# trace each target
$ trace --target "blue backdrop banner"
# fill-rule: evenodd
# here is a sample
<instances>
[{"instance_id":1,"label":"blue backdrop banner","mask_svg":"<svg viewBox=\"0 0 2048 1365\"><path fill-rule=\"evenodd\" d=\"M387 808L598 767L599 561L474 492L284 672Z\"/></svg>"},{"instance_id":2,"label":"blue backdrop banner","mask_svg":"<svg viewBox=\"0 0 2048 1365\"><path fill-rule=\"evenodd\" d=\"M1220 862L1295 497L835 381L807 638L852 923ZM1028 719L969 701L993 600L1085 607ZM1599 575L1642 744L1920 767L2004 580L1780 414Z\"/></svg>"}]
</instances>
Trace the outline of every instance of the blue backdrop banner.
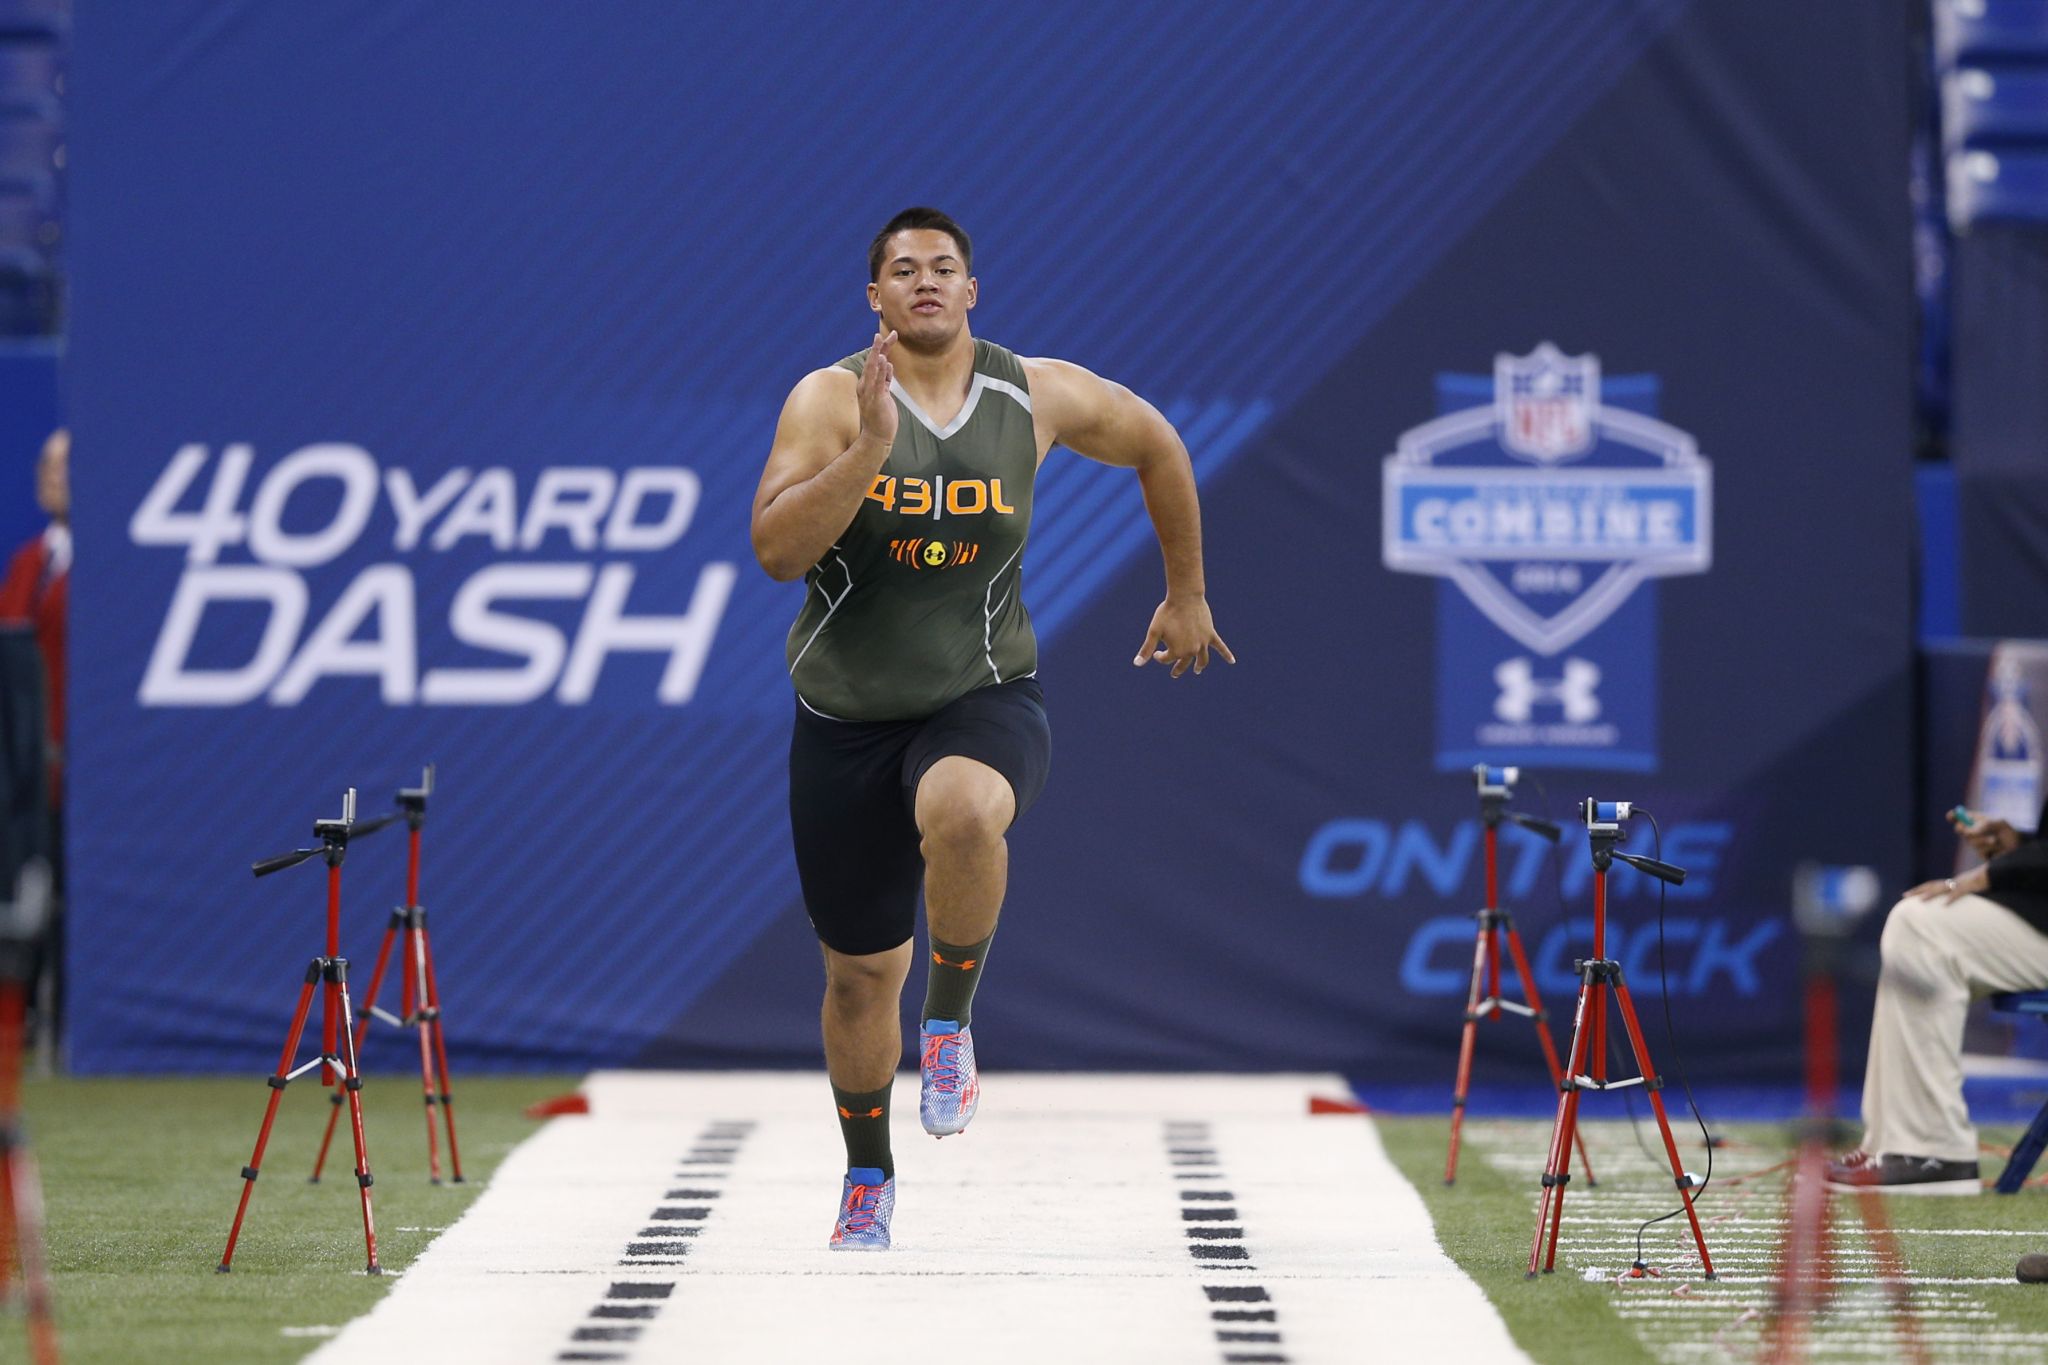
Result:
<instances>
[{"instance_id":1,"label":"blue backdrop banner","mask_svg":"<svg viewBox=\"0 0 2048 1365\"><path fill-rule=\"evenodd\" d=\"M866 343L866 240L899 207L937 202L974 233L979 336L1086 365L1150 397L1185 436L1203 493L1211 605L1241 664L1177 681L1128 663L1162 587L1135 480L1056 449L1042 471L1025 574L1056 745L1046 798L1012 834L1012 890L975 1013L985 1066L1340 1068L1388 1082L1450 1080L1482 875L1472 762L1524 764L1521 808L1557 815L1586 794L1648 806L1629 846L1689 867L1682 889L1616 879L1614 949L1646 998L1665 977L1695 1075L1791 1076L1789 871L1803 857L1905 872L1910 846L1911 269L1904 197L1906 32L1900 7L1667 0L945 9L909 50L841 6L712 11L640 0L585 13L537 0L308 7L174 3L77 14L69 394L80 437L72 762L72 1060L80 1071L247 1068L266 1063L321 929L314 872L251 880L249 860L303 842L353 784L371 809L437 762L423 877L457 1067L815 1063L819 963L798 900L785 806L791 699L781 643L804 590L768 581L749 553L747 510L783 397L799 376ZM1502 882L1553 997L1587 947L1588 856L1511 837ZM402 841L387 834L350 852L344 950L367 960L402 889ZM1538 1076L1528 1030L1500 1029L1481 1076Z\"/></svg>"}]
</instances>

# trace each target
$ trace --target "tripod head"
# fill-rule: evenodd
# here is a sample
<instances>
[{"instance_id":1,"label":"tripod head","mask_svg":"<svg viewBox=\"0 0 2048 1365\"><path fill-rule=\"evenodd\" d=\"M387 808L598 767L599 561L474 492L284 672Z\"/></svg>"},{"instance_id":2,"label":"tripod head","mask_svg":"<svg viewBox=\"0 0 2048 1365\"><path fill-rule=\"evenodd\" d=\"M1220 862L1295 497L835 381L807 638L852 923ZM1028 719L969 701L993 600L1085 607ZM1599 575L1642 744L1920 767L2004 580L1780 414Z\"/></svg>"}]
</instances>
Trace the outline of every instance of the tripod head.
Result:
<instances>
[{"instance_id":1,"label":"tripod head","mask_svg":"<svg viewBox=\"0 0 2048 1365\"><path fill-rule=\"evenodd\" d=\"M1661 881L1674 885L1682 884L1687 874L1684 869L1654 858L1621 852L1616 846L1626 837L1625 826L1637 811L1632 802L1604 802L1588 797L1580 804L1580 814L1588 830L1593 862L1597 871L1605 873L1616 858Z\"/></svg>"},{"instance_id":2,"label":"tripod head","mask_svg":"<svg viewBox=\"0 0 2048 1365\"><path fill-rule=\"evenodd\" d=\"M425 766L420 783L417 787L401 788L396 797L396 802L410 829L417 829L423 824L428 800L434 787L435 765L430 763Z\"/></svg>"},{"instance_id":3,"label":"tripod head","mask_svg":"<svg viewBox=\"0 0 2048 1365\"><path fill-rule=\"evenodd\" d=\"M1519 767L1493 767L1483 764L1475 764L1473 770L1481 806L1482 821L1488 829L1496 828L1504 818L1553 843L1561 839L1562 830L1555 822L1509 810L1508 805L1520 775Z\"/></svg>"},{"instance_id":4,"label":"tripod head","mask_svg":"<svg viewBox=\"0 0 2048 1365\"><path fill-rule=\"evenodd\" d=\"M314 826L314 836L322 841L318 846L297 849L257 861L252 866L253 875L259 878L293 866L323 853L329 866L340 865L350 840L364 838L398 819L396 812L364 821L356 820L356 789L352 787L345 792L342 816L338 819L317 819Z\"/></svg>"}]
</instances>

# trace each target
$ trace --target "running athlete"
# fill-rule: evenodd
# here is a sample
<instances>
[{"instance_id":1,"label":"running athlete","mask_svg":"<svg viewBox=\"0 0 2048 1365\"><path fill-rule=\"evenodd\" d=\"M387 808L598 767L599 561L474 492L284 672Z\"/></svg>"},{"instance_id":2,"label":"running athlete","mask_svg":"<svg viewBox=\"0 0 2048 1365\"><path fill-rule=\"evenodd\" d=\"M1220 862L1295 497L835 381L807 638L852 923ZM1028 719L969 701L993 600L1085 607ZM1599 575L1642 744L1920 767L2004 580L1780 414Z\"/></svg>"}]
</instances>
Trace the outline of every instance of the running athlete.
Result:
<instances>
[{"instance_id":1,"label":"running athlete","mask_svg":"<svg viewBox=\"0 0 2048 1365\"><path fill-rule=\"evenodd\" d=\"M1007 887L1007 830L1041 792L1051 751L1031 620L1019 593L1036 471L1056 442L1106 464L1134 468L1163 554L1167 589L1132 663L1202 673L1214 652L1234 664L1206 605L1196 487L1186 450L1169 422L1132 392L1065 361L1023 358L969 333L978 291L967 233L939 210L913 207L895 215L870 244L868 302L879 321L871 347L801 379L786 401L752 510L751 540L762 567L779 582L804 577L808 588L786 650L797 703L790 764L792 829L805 905L824 952L823 1046L848 1161L831 1246L841 1249L887 1249L896 1190L888 1127L891 1083L902 1052L898 1006L911 961L916 898L922 883L931 950L921 1028L921 1122L936 1137L963 1131L979 1100L970 1010Z\"/></svg>"}]
</instances>

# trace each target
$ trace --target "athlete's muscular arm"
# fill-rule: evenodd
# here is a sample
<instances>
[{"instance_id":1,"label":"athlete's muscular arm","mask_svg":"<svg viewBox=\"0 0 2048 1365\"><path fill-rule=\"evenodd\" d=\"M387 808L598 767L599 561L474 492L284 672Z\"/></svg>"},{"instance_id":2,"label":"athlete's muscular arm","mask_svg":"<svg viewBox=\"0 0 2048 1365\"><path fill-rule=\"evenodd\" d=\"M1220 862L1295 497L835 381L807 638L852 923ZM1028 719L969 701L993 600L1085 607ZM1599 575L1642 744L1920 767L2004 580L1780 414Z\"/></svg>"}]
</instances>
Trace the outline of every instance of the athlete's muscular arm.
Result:
<instances>
[{"instance_id":1,"label":"athlete's muscular arm","mask_svg":"<svg viewBox=\"0 0 2048 1365\"><path fill-rule=\"evenodd\" d=\"M812 372L797 384L786 402L753 506L750 537L758 560L773 579L786 582L802 576L846 530L889 452L896 434L897 410L889 385L894 373L888 357L896 337L894 331L876 338L861 376L836 368Z\"/></svg>"},{"instance_id":2,"label":"athlete's muscular arm","mask_svg":"<svg viewBox=\"0 0 2048 1365\"><path fill-rule=\"evenodd\" d=\"M1156 610L1133 664L1168 664L1175 679L1190 667L1198 674L1208 666L1211 648L1234 665L1234 656L1215 630L1205 593L1198 497L1189 457L1176 431L1154 407L1122 385L1107 381L1079 366L1059 360L1026 359L1041 455L1057 442L1099 462L1134 469L1163 554L1167 593Z\"/></svg>"}]
</instances>

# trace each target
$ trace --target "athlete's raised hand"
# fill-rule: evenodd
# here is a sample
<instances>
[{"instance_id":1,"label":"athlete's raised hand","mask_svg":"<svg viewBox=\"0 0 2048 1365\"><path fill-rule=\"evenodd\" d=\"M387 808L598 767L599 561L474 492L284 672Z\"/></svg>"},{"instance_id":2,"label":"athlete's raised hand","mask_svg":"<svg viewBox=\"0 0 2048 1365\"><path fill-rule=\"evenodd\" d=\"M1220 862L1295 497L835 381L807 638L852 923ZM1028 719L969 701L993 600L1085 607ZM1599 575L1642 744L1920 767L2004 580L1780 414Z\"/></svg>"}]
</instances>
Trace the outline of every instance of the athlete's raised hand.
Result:
<instances>
[{"instance_id":1,"label":"athlete's raised hand","mask_svg":"<svg viewBox=\"0 0 2048 1365\"><path fill-rule=\"evenodd\" d=\"M1226 661L1235 664L1234 655L1216 632L1205 597L1177 598L1170 596L1155 610L1145 639L1132 663L1141 667L1152 661L1171 666L1170 677L1177 678L1190 668L1198 675L1208 666L1212 649Z\"/></svg>"},{"instance_id":2,"label":"athlete's raised hand","mask_svg":"<svg viewBox=\"0 0 2048 1365\"><path fill-rule=\"evenodd\" d=\"M896 403L891 391L893 372L889 354L898 334L892 330L885 334L877 333L857 385L857 395L862 435L872 437L886 447L892 446L897 432L898 415Z\"/></svg>"}]
</instances>

